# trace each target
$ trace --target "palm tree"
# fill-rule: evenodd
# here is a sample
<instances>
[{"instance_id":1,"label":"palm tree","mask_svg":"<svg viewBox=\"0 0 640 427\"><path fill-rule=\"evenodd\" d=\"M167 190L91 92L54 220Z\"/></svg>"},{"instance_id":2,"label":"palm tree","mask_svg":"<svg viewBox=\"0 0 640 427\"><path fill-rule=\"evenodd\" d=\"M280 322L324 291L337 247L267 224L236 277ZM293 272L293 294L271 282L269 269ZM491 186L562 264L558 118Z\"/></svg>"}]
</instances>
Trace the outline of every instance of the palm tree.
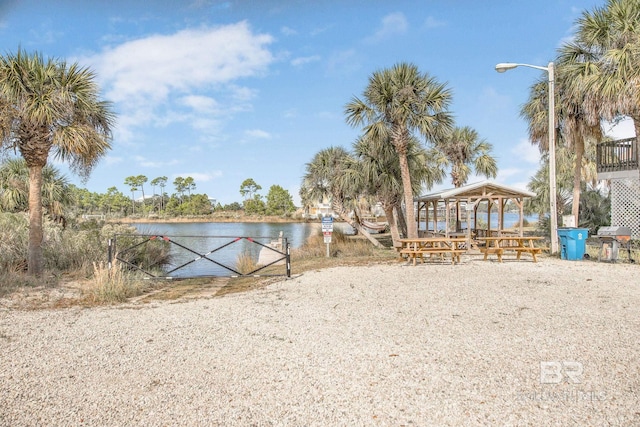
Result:
<instances>
[{"instance_id":1,"label":"palm tree","mask_svg":"<svg viewBox=\"0 0 640 427\"><path fill-rule=\"evenodd\" d=\"M450 168L450 173L454 187L458 188L467 183L469 177L472 172L486 176L488 178L496 178L498 169L496 160L490 153L493 146L485 140L480 138L477 131L469 127L457 127L443 139L438 141L434 144L436 148L442 152Z\"/></svg>"},{"instance_id":2,"label":"palm tree","mask_svg":"<svg viewBox=\"0 0 640 427\"><path fill-rule=\"evenodd\" d=\"M348 215L356 209L356 204L362 193L362 176L355 160L343 147L331 147L320 151L315 155L311 162L307 163L300 191L301 199L306 201L331 199L332 210L377 247L382 246L368 231L363 228L358 219L353 219Z\"/></svg>"},{"instance_id":3,"label":"palm tree","mask_svg":"<svg viewBox=\"0 0 640 427\"><path fill-rule=\"evenodd\" d=\"M636 135L640 135L640 57L638 53L640 48L640 3L636 0L608 0L605 6L584 13L578 21L575 40L563 47L563 56L571 66L568 71L573 82L572 89L585 95L585 108L593 119L603 118L609 120L615 120L622 116L630 116L634 121Z\"/></svg>"},{"instance_id":4,"label":"palm tree","mask_svg":"<svg viewBox=\"0 0 640 427\"><path fill-rule=\"evenodd\" d=\"M556 205L558 210L555 214L558 216L564 212L565 208L571 200L573 178L573 170L575 162L575 153L565 145L559 145L556 150L557 160L556 176L557 180ZM536 213L539 217L543 217L548 210L550 193L549 183L549 166L548 161L545 161L538 170L527 186L530 191L534 192L536 196L525 201L525 211L532 213Z\"/></svg>"},{"instance_id":5,"label":"palm tree","mask_svg":"<svg viewBox=\"0 0 640 427\"><path fill-rule=\"evenodd\" d=\"M28 211L28 170L23 159L14 159L3 163L0 169L0 211L9 212Z\"/></svg>"},{"instance_id":6,"label":"palm tree","mask_svg":"<svg viewBox=\"0 0 640 427\"><path fill-rule=\"evenodd\" d=\"M563 45L560 51L559 63L564 91L560 93L561 104L567 108L567 143L575 148L576 156L573 197L572 213L578 221L580 191L581 185L579 171L581 167L581 157L585 149L585 145L603 139L599 120L604 119L614 121L625 115L633 118L636 135L640 135L640 58L638 54L640 47L640 3L636 0L608 0L606 5L583 13L582 17L577 21L577 30L574 40ZM570 102L563 102L563 93Z\"/></svg>"},{"instance_id":7,"label":"palm tree","mask_svg":"<svg viewBox=\"0 0 640 427\"><path fill-rule=\"evenodd\" d=\"M363 178L368 193L376 197L381 204L390 227L394 246L400 246L399 239L398 221L394 212L400 209L402 202L402 184L400 168L398 157L395 153L391 144L387 141L378 141L366 135L357 140L354 146L354 153L362 170ZM423 187L430 188L437 182L441 182L445 174L442 162L438 162L439 158L429 155L420 145L416 139L412 138L409 144L407 155L408 162L412 178L413 194L418 194Z\"/></svg>"},{"instance_id":8,"label":"palm tree","mask_svg":"<svg viewBox=\"0 0 640 427\"><path fill-rule=\"evenodd\" d=\"M587 102L584 92L580 92L573 87L577 82L576 78L568 70L573 66L565 55L560 57L556 71L556 92L557 96L556 107L556 140L558 145L565 145L574 153L572 204L572 214L578 222L581 188L583 176L582 172L585 152L602 139L602 132L598 116L589 114L585 108ZM540 80L531 87L529 101L522 107L521 116L528 121L530 138L533 144L537 144L542 152L548 152L548 98L547 81Z\"/></svg>"},{"instance_id":9,"label":"palm tree","mask_svg":"<svg viewBox=\"0 0 640 427\"><path fill-rule=\"evenodd\" d=\"M409 238L417 238L417 225L415 221L413 190L407 156L409 144L412 135L418 133L434 143L444 137L451 129L453 120L447 109L451 101L451 92L446 86L428 75L420 73L416 65L401 63L389 69L374 72L370 78L362 100L355 97L345 107L346 121L353 126L364 126L364 133L382 141L389 141L398 157L400 167Z\"/></svg>"},{"instance_id":10,"label":"palm tree","mask_svg":"<svg viewBox=\"0 0 640 427\"><path fill-rule=\"evenodd\" d=\"M39 277L43 273L42 174L50 153L59 159L70 163L71 170L86 179L91 170L110 147L111 130L115 116L109 103L99 100L99 90L94 72L75 63L70 65L63 61L50 59L46 60L38 53L30 55L20 49L17 54L8 54L0 58L0 138L0 147L11 150L17 150L25 160L29 171L29 220L28 273Z\"/></svg>"},{"instance_id":11,"label":"palm tree","mask_svg":"<svg viewBox=\"0 0 640 427\"><path fill-rule=\"evenodd\" d=\"M443 139L436 141L434 145L437 150L441 151L450 169L450 174L454 187L458 188L466 184L472 172L486 176L488 178L496 178L498 169L496 160L490 153L493 146L484 139L481 139L476 131L467 126L465 127L456 127ZM461 213L459 207L459 203L456 203L456 228L459 230L461 226Z\"/></svg>"}]
</instances>

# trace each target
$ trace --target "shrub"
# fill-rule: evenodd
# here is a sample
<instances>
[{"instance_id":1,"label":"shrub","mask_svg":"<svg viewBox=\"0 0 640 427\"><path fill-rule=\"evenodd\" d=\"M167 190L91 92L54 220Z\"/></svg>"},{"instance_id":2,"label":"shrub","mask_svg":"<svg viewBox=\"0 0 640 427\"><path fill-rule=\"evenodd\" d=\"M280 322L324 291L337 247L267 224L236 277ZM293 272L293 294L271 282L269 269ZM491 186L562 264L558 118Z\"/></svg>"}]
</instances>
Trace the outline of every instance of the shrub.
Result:
<instances>
[{"instance_id":1,"label":"shrub","mask_svg":"<svg viewBox=\"0 0 640 427\"><path fill-rule=\"evenodd\" d=\"M145 283L140 277L133 273L123 270L117 262L113 263L110 270L105 262L93 263L93 279L89 286L84 290L85 298L88 302L96 304L114 303L123 302L132 297L140 295L149 288L149 282Z\"/></svg>"},{"instance_id":2,"label":"shrub","mask_svg":"<svg viewBox=\"0 0 640 427\"><path fill-rule=\"evenodd\" d=\"M246 274L252 272L257 268L257 264L254 258L249 251L244 251L238 255L235 266L236 270L242 274Z\"/></svg>"}]
</instances>

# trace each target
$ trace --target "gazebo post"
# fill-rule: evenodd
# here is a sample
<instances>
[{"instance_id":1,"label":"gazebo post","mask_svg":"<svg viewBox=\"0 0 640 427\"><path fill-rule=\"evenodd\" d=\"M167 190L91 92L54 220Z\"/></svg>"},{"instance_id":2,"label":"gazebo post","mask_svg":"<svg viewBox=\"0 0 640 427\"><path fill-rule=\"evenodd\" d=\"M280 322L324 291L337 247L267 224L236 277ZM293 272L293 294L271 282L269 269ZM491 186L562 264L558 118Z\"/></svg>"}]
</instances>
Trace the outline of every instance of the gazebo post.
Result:
<instances>
[{"instance_id":1,"label":"gazebo post","mask_svg":"<svg viewBox=\"0 0 640 427\"><path fill-rule=\"evenodd\" d=\"M501 235L504 231L504 199L501 197L498 198L499 208L498 229L498 234Z\"/></svg>"},{"instance_id":2,"label":"gazebo post","mask_svg":"<svg viewBox=\"0 0 640 427\"><path fill-rule=\"evenodd\" d=\"M445 199L444 201L445 205L445 237L448 237L449 223L449 219L450 215L449 214L449 199Z\"/></svg>"}]
</instances>

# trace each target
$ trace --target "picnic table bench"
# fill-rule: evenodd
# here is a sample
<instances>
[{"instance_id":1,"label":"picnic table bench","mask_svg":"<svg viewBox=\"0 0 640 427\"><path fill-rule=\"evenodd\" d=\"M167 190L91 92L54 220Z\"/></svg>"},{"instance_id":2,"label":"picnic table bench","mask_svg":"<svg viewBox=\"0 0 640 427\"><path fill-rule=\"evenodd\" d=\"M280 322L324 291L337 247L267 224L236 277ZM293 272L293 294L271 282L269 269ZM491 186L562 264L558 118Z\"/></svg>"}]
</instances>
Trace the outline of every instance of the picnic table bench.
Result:
<instances>
[{"instance_id":1,"label":"picnic table bench","mask_svg":"<svg viewBox=\"0 0 640 427\"><path fill-rule=\"evenodd\" d=\"M399 249L400 257L405 256L413 262L414 266L418 257L424 263L424 256L428 254L430 258L434 255L439 255L442 260L445 255L450 255L452 264L459 263L461 254L468 250L462 246L467 240L463 238L443 237L433 237L409 239L400 239L402 245Z\"/></svg>"},{"instance_id":2,"label":"picnic table bench","mask_svg":"<svg viewBox=\"0 0 640 427\"><path fill-rule=\"evenodd\" d=\"M517 260L520 260L522 253L527 253L531 254L534 262L537 262L537 255L541 253L543 248L534 246L534 241L543 239L542 237L522 236L495 236L491 237L487 237L477 238L478 241L486 243L484 247L479 248L484 255L484 260L488 260L488 255L492 254L496 254L499 262L502 262L502 255L507 251L513 251L517 253Z\"/></svg>"}]
</instances>

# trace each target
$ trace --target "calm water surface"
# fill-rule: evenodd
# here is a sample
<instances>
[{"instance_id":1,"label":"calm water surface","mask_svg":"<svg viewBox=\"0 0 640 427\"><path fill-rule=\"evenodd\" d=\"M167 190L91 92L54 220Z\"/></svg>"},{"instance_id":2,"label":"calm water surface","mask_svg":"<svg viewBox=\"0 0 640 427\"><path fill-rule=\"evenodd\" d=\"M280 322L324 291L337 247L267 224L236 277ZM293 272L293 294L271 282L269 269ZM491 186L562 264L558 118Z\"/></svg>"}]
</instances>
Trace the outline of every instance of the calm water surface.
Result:
<instances>
[{"instance_id":1,"label":"calm water surface","mask_svg":"<svg viewBox=\"0 0 640 427\"><path fill-rule=\"evenodd\" d=\"M138 223L132 224L140 234L168 236L175 243L170 246L171 265L166 268L167 272L180 266L180 268L170 274L174 277L212 276L227 276L233 272L216 263L229 267L234 268L239 256L243 254L250 254L256 261L263 246L253 243L246 239L235 240L239 237L250 237L256 242L266 245L277 239L282 234L292 248L300 247L314 231L319 229L319 224L301 223L221 223L217 222L205 223ZM200 258L201 254L216 262ZM336 227L343 227L345 224L336 224ZM187 246L188 250L179 246ZM190 263L181 268L184 263Z\"/></svg>"}]
</instances>

